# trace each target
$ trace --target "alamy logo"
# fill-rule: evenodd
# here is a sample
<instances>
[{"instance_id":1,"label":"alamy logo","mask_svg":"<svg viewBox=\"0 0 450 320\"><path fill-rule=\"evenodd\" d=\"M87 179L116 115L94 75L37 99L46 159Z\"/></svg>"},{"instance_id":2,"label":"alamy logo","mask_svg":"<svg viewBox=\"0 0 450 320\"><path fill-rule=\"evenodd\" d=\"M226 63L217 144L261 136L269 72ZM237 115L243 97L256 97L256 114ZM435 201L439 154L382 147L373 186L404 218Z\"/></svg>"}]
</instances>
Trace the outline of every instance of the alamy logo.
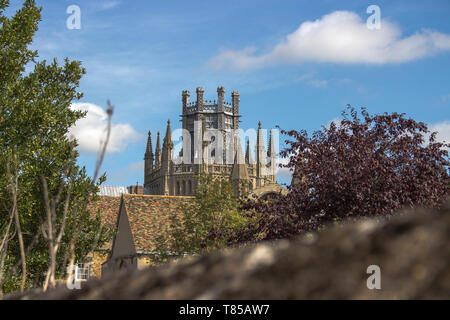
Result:
<instances>
[{"instance_id":1,"label":"alamy logo","mask_svg":"<svg viewBox=\"0 0 450 320\"><path fill-rule=\"evenodd\" d=\"M81 288L81 282L77 277L77 267L76 265L72 265L67 268L67 271L68 277L66 281L66 285L69 290L75 290L73 289L80 290Z\"/></svg>"},{"instance_id":2,"label":"alamy logo","mask_svg":"<svg viewBox=\"0 0 450 320\"><path fill-rule=\"evenodd\" d=\"M380 30L381 28L381 11L379 6L377 5L371 5L367 8L366 12L372 15L367 19L366 24L368 29L371 30L375 30L373 29Z\"/></svg>"},{"instance_id":3,"label":"alamy logo","mask_svg":"<svg viewBox=\"0 0 450 320\"><path fill-rule=\"evenodd\" d=\"M219 129L209 128L204 131L202 121L194 121L194 129L193 133L186 129L177 129L173 131L172 135L174 143L175 151L183 150L182 155L174 158L173 161L176 164L200 164L204 162L211 164L231 164L235 163L242 164L246 164L245 159L241 154L245 139L252 145L256 146L259 132L261 140L268 136L268 130L259 128L258 130L252 129L245 130L241 129ZM269 142L272 154L267 157L276 157L279 149L279 136L280 134L278 129L270 129L270 135ZM276 167L276 161L272 161L271 164ZM256 149L256 157L259 153Z\"/></svg>"},{"instance_id":4,"label":"alamy logo","mask_svg":"<svg viewBox=\"0 0 450 320\"><path fill-rule=\"evenodd\" d=\"M66 25L69 30L75 30L73 29L80 30L81 28L81 10L79 6L75 5L72 5L67 8L66 13L71 15L67 18L66 23Z\"/></svg>"},{"instance_id":5,"label":"alamy logo","mask_svg":"<svg viewBox=\"0 0 450 320\"><path fill-rule=\"evenodd\" d=\"M370 290L378 289L379 291L381 288L381 270L379 266L377 265L369 265L367 269L367 274L372 274L368 277L367 282L367 288Z\"/></svg>"}]
</instances>

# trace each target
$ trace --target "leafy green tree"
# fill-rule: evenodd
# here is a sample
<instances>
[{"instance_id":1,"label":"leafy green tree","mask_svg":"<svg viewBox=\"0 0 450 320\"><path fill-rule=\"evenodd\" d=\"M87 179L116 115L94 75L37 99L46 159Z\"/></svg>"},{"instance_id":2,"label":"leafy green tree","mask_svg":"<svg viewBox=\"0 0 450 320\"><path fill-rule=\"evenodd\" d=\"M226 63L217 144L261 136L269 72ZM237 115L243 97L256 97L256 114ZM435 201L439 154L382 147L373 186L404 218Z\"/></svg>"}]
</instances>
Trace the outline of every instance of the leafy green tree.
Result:
<instances>
[{"instance_id":1,"label":"leafy green tree","mask_svg":"<svg viewBox=\"0 0 450 320\"><path fill-rule=\"evenodd\" d=\"M183 206L181 215L175 215L171 216L171 223L169 228L168 237L159 237L158 241L160 250L159 254L163 259L168 257L168 253L172 253L177 256L184 255L201 254L226 247L234 237L236 233L240 232L248 225L249 221L239 210L239 199L235 196L232 185L227 177L214 177L206 174L198 176L198 185L196 194L191 203Z\"/></svg>"},{"instance_id":2,"label":"leafy green tree","mask_svg":"<svg viewBox=\"0 0 450 320\"><path fill-rule=\"evenodd\" d=\"M46 61L37 61L38 53L29 49L41 18L40 11L34 0L25 0L22 8L9 19L4 13L10 1L1 1L0 6L0 209L0 291L9 292L25 288L40 286L44 283L50 262L49 242L61 233L61 243L52 242L58 247L56 259L57 263L54 277L64 277L67 261L83 261L88 253L108 240L109 231L101 226L99 216L93 217L86 209L86 204L98 190L98 184L104 181L105 176L95 183L86 173L86 169L75 165L78 154L75 150L76 142L68 136L69 129L79 119L85 116L83 112L71 110L71 101L82 98L82 93L77 91L81 77L86 73L79 62L66 59L61 66L55 58L50 64ZM54 212L50 220L47 212Z\"/></svg>"}]
</instances>

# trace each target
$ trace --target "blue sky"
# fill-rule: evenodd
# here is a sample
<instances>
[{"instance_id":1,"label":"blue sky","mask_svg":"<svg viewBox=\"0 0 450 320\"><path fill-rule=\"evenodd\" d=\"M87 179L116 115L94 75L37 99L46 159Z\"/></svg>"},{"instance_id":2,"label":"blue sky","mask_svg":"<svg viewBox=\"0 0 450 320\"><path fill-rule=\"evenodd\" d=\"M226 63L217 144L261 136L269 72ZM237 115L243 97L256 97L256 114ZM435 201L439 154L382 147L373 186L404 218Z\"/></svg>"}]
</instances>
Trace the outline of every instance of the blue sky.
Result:
<instances>
[{"instance_id":1,"label":"blue sky","mask_svg":"<svg viewBox=\"0 0 450 320\"><path fill-rule=\"evenodd\" d=\"M346 104L366 107L370 113L402 112L439 130L443 139L450 140L450 1L335 1L327 0L305 1L211 1L77 0L37 0L43 7L43 20L32 47L39 50L41 59L65 58L82 61L88 71L81 84L84 107L90 110L90 117L73 132L80 137L80 163L92 171L95 163L95 136L101 135L103 110L109 97L115 107L113 140L103 168L108 174L107 185L130 185L143 182L143 159L147 130L164 132L168 117L176 129L181 109L181 90L188 89L195 101L195 87L204 86L206 99L216 99L218 85L226 88L226 100L231 101L231 91L239 89L241 96L242 128L255 128L260 120L265 128L306 129L309 133L339 117ZM81 30L68 30L66 8L77 4L81 10ZM370 15L365 11L370 4L379 6L382 20L380 30L369 30L365 25ZM18 8L22 2L11 0L11 10ZM280 172L280 181L287 182L286 172Z\"/></svg>"}]
</instances>

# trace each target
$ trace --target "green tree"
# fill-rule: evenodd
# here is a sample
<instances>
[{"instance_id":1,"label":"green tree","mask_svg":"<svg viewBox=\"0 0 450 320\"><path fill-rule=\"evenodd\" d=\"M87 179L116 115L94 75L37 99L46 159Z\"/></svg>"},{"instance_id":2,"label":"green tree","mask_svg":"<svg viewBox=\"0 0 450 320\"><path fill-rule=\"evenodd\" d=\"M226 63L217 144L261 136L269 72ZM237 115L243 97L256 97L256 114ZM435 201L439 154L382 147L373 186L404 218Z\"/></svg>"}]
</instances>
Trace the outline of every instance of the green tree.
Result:
<instances>
[{"instance_id":1,"label":"green tree","mask_svg":"<svg viewBox=\"0 0 450 320\"><path fill-rule=\"evenodd\" d=\"M55 58L50 64L46 61L37 61L38 53L29 49L41 18L40 11L34 0L26 0L21 8L9 19L4 13L10 1L2 1L0 5L0 207L0 291L8 292L41 285L45 282L51 259L49 244L58 247L54 277L64 277L67 261L83 261L88 253L108 240L110 232L101 226L99 216L93 218L86 209L86 204L98 190L98 184L104 181L104 176L97 182L87 176L85 168L75 165L78 154L75 150L76 144L68 135L69 128L79 119L86 115L82 112L70 109L71 101L82 98L82 93L78 92L79 81L85 72L80 62L66 59L61 66ZM60 243L55 242L60 234Z\"/></svg>"},{"instance_id":2,"label":"green tree","mask_svg":"<svg viewBox=\"0 0 450 320\"><path fill-rule=\"evenodd\" d=\"M177 256L184 255L201 254L226 247L238 232L242 231L249 223L248 219L239 211L239 200L235 195L231 184L228 178L224 177L213 177L207 174L198 176L198 185L196 194L191 203L183 206L181 215L175 215L171 216L171 223L168 231L169 237L159 237L158 241L160 250L160 255L163 259L167 258L169 252Z\"/></svg>"}]
</instances>

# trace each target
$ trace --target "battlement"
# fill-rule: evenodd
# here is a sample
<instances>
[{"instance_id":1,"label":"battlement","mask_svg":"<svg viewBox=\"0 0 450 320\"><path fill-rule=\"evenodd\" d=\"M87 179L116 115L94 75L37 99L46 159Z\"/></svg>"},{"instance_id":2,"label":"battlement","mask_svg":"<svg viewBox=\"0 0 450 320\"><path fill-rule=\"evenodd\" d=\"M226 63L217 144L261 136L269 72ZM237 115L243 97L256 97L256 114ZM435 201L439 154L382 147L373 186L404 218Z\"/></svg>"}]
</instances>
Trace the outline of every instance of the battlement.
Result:
<instances>
[{"instance_id":1,"label":"battlement","mask_svg":"<svg viewBox=\"0 0 450 320\"><path fill-rule=\"evenodd\" d=\"M217 88L217 100L204 100L204 90L201 86L196 89L197 96L197 100L193 102L190 102L190 93L187 89L182 91L183 115L194 114L200 112L206 112L219 113L223 112L231 114L239 114L239 91L232 91L232 103L224 101L225 90L222 86Z\"/></svg>"},{"instance_id":2,"label":"battlement","mask_svg":"<svg viewBox=\"0 0 450 320\"><path fill-rule=\"evenodd\" d=\"M203 107L203 112L221 112L219 104L217 104L215 100L211 102L211 100L207 101L205 100L202 105ZM198 103L196 102L191 102L184 111L184 114L192 114L196 113L199 109L198 108ZM223 106L224 110L222 110L226 113L232 114L233 112L233 105L227 102L224 102Z\"/></svg>"}]
</instances>

